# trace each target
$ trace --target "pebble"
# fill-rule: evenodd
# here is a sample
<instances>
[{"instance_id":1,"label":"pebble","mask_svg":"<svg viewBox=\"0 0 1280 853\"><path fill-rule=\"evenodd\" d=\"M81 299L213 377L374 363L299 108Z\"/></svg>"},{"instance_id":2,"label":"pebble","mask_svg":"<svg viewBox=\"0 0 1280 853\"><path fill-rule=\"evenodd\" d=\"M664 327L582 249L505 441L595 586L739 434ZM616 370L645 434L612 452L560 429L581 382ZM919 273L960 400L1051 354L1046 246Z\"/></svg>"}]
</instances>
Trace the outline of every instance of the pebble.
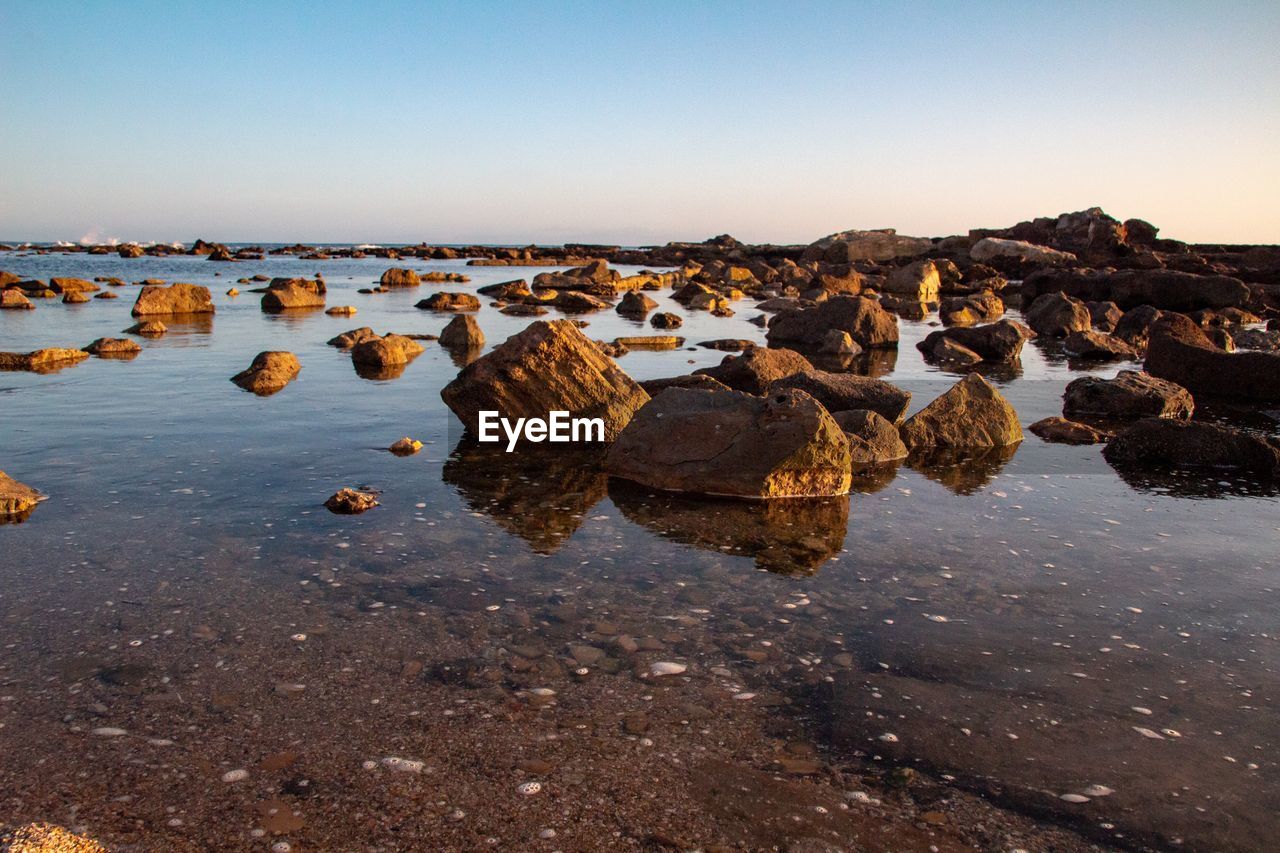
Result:
<instances>
[{"instance_id":1,"label":"pebble","mask_svg":"<svg viewBox=\"0 0 1280 853\"><path fill-rule=\"evenodd\" d=\"M684 673L687 669L686 665L679 663L667 661L660 661L652 664L650 668L650 674L656 677L660 676L677 675Z\"/></svg>"},{"instance_id":2,"label":"pebble","mask_svg":"<svg viewBox=\"0 0 1280 853\"><path fill-rule=\"evenodd\" d=\"M899 739L896 734L890 733L884 733L877 738L882 742L889 743L897 743Z\"/></svg>"},{"instance_id":3,"label":"pebble","mask_svg":"<svg viewBox=\"0 0 1280 853\"><path fill-rule=\"evenodd\" d=\"M407 759L393 756L389 756L382 759L382 765L391 770L401 772L407 772L421 774L425 766L424 761Z\"/></svg>"},{"instance_id":4,"label":"pebble","mask_svg":"<svg viewBox=\"0 0 1280 853\"><path fill-rule=\"evenodd\" d=\"M520 784L517 789L520 794L526 796L530 796L538 794L542 789L542 783L535 781L531 781Z\"/></svg>"},{"instance_id":5,"label":"pebble","mask_svg":"<svg viewBox=\"0 0 1280 853\"><path fill-rule=\"evenodd\" d=\"M1091 798L1078 794L1069 794L1061 794L1058 798L1064 801L1075 804L1081 804L1089 802Z\"/></svg>"},{"instance_id":6,"label":"pebble","mask_svg":"<svg viewBox=\"0 0 1280 853\"><path fill-rule=\"evenodd\" d=\"M222 781L226 783L234 783L242 781L249 777L249 771L242 768L229 771L223 774Z\"/></svg>"},{"instance_id":7,"label":"pebble","mask_svg":"<svg viewBox=\"0 0 1280 853\"><path fill-rule=\"evenodd\" d=\"M125 729L113 727L100 727L92 730L90 734L103 737L119 737L127 734Z\"/></svg>"},{"instance_id":8,"label":"pebble","mask_svg":"<svg viewBox=\"0 0 1280 853\"><path fill-rule=\"evenodd\" d=\"M1132 729L1144 737L1152 739L1157 739L1161 740L1165 738L1160 734L1148 728L1134 726Z\"/></svg>"}]
</instances>

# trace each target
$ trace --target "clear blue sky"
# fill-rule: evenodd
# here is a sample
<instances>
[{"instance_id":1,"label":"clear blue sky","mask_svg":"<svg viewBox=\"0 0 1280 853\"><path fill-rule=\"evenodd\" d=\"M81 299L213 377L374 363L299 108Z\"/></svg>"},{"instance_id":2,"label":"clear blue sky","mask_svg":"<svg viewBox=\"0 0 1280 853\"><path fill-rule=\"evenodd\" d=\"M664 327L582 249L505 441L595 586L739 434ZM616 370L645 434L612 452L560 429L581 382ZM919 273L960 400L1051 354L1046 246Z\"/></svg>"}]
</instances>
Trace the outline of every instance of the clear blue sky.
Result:
<instances>
[{"instance_id":1,"label":"clear blue sky","mask_svg":"<svg viewBox=\"0 0 1280 853\"><path fill-rule=\"evenodd\" d=\"M1280 241L1280 2L829 3L664 2L608 3L23 3L0 0L0 238L168 240L540 242L699 239L726 231L751 241L802 242L846 228L895 226L903 233L942 235L1100 204L1119 217L1147 217L1169 236L1202 241Z\"/></svg>"}]
</instances>

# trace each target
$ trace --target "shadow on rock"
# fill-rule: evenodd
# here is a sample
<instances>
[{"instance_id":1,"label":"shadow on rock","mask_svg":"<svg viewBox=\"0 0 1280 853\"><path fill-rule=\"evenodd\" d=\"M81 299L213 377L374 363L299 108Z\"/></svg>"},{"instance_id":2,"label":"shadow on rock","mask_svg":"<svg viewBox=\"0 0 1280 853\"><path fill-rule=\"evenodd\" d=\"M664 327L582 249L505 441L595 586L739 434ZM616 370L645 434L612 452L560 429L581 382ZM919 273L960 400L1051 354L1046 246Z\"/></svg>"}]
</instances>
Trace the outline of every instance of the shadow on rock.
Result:
<instances>
[{"instance_id":1,"label":"shadow on rock","mask_svg":"<svg viewBox=\"0 0 1280 853\"><path fill-rule=\"evenodd\" d=\"M660 492L618 479L609 480L608 496L626 518L665 539L730 556L748 556L754 558L758 567L781 575L812 575L842 548L847 530L849 496L826 498L792 498L769 500L745 500Z\"/></svg>"},{"instance_id":2,"label":"shadow on rock","mask_svg":"<svg viewBox=\"0 0 1280 853\"><path fill-rule=\"evenodd\" d=\"M601 449L567 450L562 446L533 451L525 444L518 453L506 453L501 444L482 444L468 436L460 440L443 467L443 481L454 487L470 508L492 518L506 530L523 539L538 553L550 554L562 547L581 525L586 514L606 495L608 479L600 467Z\"/></svg>"},{"instance_id":3,"label":"shadow on rock","mask_svg":"<svg viewBox=\"0 0 1280 853\"><path fill-rule=\"evenodd\" d=\"M908 465L929 479L939 483L959 496L973 494L993 481L1015 454L1020 444L989 448L950 449L914 454L908 460Z\"/></svg>"}]
</instances>

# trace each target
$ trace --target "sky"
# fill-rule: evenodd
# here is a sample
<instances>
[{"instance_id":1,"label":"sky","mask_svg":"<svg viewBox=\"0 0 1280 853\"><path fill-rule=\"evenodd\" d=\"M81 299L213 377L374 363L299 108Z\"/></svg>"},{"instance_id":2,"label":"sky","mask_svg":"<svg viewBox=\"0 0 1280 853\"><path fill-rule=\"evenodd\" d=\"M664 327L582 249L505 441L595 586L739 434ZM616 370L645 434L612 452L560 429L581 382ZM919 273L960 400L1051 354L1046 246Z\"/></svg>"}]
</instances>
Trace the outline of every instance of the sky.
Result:
<instances>
[{"instance_id":1,"label":"sky","mask_svg":"<svg viewBox=\"0 0 1280 853\"><path fill-rule=\"evenodd\" d=\"M584 241L634 245L730 234L749 242L804 243L844 229L894 227L904 234L941 236L1094 206L1161 226L1161 235L1196 242L1280 242L1280 3L1272 2L727 2L433 3L71 3L0 0L0 238L14 240L508 243Z\"/></svg>"}]
</instances>

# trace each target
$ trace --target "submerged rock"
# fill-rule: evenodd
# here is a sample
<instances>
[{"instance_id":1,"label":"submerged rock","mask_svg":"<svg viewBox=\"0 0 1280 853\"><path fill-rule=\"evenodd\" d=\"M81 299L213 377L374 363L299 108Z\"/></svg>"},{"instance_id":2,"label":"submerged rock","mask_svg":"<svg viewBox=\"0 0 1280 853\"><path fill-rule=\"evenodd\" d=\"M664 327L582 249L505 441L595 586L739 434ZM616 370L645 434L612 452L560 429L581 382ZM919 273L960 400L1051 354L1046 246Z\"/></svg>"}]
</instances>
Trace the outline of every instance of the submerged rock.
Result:
<instances>
[{"instance_id":1,"label":"submerged rock","mask_svg":"<svg viewBox=\"0 0 1280 853\"><path fill-rule=\"evenodd\" d=\"M214 313L215 309L209 288L191 284L175 283L168 286L148 285L143 287L139 294L132 311L133 316L176 314L197 314Z\"/></svg>"},{"instance_id":2,"label":"submerged rock","mask_svg":"<svg viewBox=\"0 0 1280 853\"><path fill-rule=\"evenodd\" d=\"M656 314L650 318L650 323L654 328L663 329L670 329L681 328L683 321L679 315L668 312L664 312Z\"/></svg>"},{"instance_id":3,"label":"submerged rock","mask_svg":"<svg viewBox=\"0 0 1280 853\"><path fill-rule=\"evenodd\" d=\"M22 370L43 373L54 372L88 358L90 353L79 349L57 348L46 348L26 353L0 352L0 370Z\"/></svg>"},{"instance_id":4,"label":"submerged rock","mask_svg":"<svg viewBox=\"0 0 1280 853\"><path fill-rule=\"evenodd\" d=\"M830 415L812 396L792 389L761 397L741 392L671 388L664 391L638 411L606 455L605 469L613 475L659 489L717 495L759 498L840 495L848 492L850 484L850 451L848 439Z\"/></svg>"},{"instance_id":5,"label":"submerged rock","mask_svg":"<svg viewBox=\"0 0 1280 853\"><path fill-rule=\"evenodd\" d=\"M393 443L388 449L392 454L399 456L409 456L417 453L423 448L423 443L406 436Z\"/></svg>"},{"instance_id":6,"label":"submerged rock","mask_svg":"<svg viewBox=\"0 0 1280 853\"><path fill-rule=\"evenodd\" d=\"M137 323L123 330L125 334L133 334L146 337L159 337L164 335L167 331L165 324L158 320L150 320Z\"/></svg>"},{"instance_id":7,"label":"submerged rock","mask_svg":"<svg viewBox=\"0 0 1280 853\"><path fill-rule=\"evenodd\" d=\"M380 504L373 493L360 491L349 488L343 488L326 500L324 506L336 514L360 514Z\"/></svg>"},{"instance_id":8,"label":"submerged rock","mask_svg":"<svg viewBox=\"0 0 1280 853\"><path fill-rule=\"evenodd\" d=\"M536 321L466 367L441 392L442 399L470 431L476 432L479 411L492 410L507 418L533 417L546 418L551 411L567 411L571 417L602 418L606 443L615 439L638 409L650 400L648 395L569 320Z\"/></svg>"},{"instance_id":9,"label":"submerged rock","mask_svg":"<svg viewBox=\"0 0 1280 853\"><path fill-rule=\"evenodd\" d=\"M1032 433L1049 442L1072 444L1095 444L1105 442L1109 436L1105 433L1089 425L1054 416L1033 423L1029 428Z\"/></svg>"},{"instance_id":10,"label":"submerged rock","mask_svg":"<svg viewBox=\"0 0 1280 853\"><path fill-rule=\"evenodd\" d=\"M1129 419L1150 417L1184 419L1190 418L1195 407L1192 395L1180 385L1137 371L1121 371L1115 378L1110 380L1092 376L1079 377L1068 384L1064 393L1064 414L1068 416L1089 416L1108 419Z\"/></svg>"},{"instance_id":11,"label":"submerged rock","mask_svg":"<svg viewBox=\"0 0 1280 853\"><path fill-rule=\"evenodd\" d=\"M727 355L717 366L695 370L694 375L708 376L735 390L755 394L764 394L773 381L804 371L813 369L813 365L803 356L792 350L754 347L739 355Z\"/></svg>"},{"instance_id":12,"label":"submerged rock","mask_svg":"<svg viewBox=\"0 0 1280 853\"><path fill-rule=\"evenodd\" d=\"M265 351L256 356L248 369L234 376L231 380L240 387L259 396L269 396L281 390L297 376L301 368L299 361L293 353L285 351Z\"/></svg>"},{"instance_id":13,"label":"submerged rock","mask_svg":"<svg viewBox=\"0 0 1280 853\"><path fill-rule=\"evenodd\" d=\"M12 520L22 520L34 509L38 502L44 499L40 492L10 477L0 470L0 524Z\"/></svg>"},{"instance_id":14,"label":"submerged rock","mask_svg":"<svg viewBox=\"0 0 1280 853\"><path fill-rule=\"evenodd\" d=\"M1150 465L1180 468L1236 469L1269 479L1280 478L1280 439L1245 430L1214 423L1195 421L1181 421L1153 418L1139 421L1112 439L1103 450L1104 457L1114 465Z\"/></svg>"},{"instance_id":15,"label":"submerged rock","mask_svg":"<svg viewBox=\"0 0 1280 853\"><path fill-rule=\"evenodd\" d=\"M996 389L978 374L973 372L900 426L903 443L912 451L929 449L999 447L1017 444L1023 439L1023 432L1015 410Z\"/></svg>"},{"instance_id":16,"label":"submerged rock","mask_svg":"<svg viewBox=\"0 0 1280 853\"><path fill-rule=\"evenodd\" d=\"M86 353L106 358L132 358L142 351L140 345L131 340L106 337L95 340L83 349Z\"/></svg>"}]
</instances>

